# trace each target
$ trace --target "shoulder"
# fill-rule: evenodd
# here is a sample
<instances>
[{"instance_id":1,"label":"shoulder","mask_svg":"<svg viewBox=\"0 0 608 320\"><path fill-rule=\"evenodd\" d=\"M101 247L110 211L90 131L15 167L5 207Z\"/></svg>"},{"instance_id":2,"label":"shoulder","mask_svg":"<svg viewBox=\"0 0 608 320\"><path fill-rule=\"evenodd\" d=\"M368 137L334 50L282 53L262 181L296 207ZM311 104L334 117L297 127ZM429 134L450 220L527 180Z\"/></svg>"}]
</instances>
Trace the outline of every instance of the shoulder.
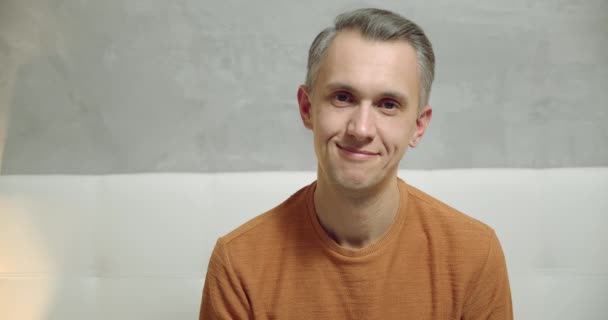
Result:
<instances>
[{"instance_id":1,"label":"shoulder","mask_svg":"<svg viewBox=\"0 0 608 320\"><path fill-rule=\"evenodd\" d=\"M303 224L307 222L308 217L307 212L307 205L309 190L313 185L309 185L296 192L282 203L246 222L219 239L219 242L226 248L233 252L246 251L256 248L281 244L281 240L285 240L289 233Z\"/></svg>"},{"instance_id":2,"label":"shoulder","mask_svg":"<svg viewBox=\"0 0 608 320\"><path fill-rule=\"evenodd\" d=\"M408 195L408 214L414 215L419 222L417 224L421 230L420 231L435 247L442 251L444 256L460 261L462 266L479 270L484 264L495 247L500 246L494 230L486 224L446 204L432 196L412 186L407 185Z\"/></svg>"},{"instance_id":3,"label":"shoulder","mask_svg":"<svg viewBox=\"0 0 608 320\"><path fill-rule=\"evenodd\" d=\"M430 195L410 185L407 185L408 205L413 207L416 211L423 223L431 224L441 232L447 235L459 236L475 236L490 237L495 232L492 228L483 222L468 215L458 210Z\"/></svg>"},{"instance_id":4,"label":"shoulder","mask_svg":"<svg viewBox=\"0 0 608 320\"><path fill-rule=\"evenodd\" d=\"M473 295L483 288L490 288L505 296L504 300L508 302L509 289L505 257L499 240L493 228L482 222L446 204L418 189L408 185L408 213L414 216L419 235L429 244L429 250L436 260L446 267L446 272L453 275L466 289L465 297L470 302L482 297Z\"/></svg>"}]
</instances>

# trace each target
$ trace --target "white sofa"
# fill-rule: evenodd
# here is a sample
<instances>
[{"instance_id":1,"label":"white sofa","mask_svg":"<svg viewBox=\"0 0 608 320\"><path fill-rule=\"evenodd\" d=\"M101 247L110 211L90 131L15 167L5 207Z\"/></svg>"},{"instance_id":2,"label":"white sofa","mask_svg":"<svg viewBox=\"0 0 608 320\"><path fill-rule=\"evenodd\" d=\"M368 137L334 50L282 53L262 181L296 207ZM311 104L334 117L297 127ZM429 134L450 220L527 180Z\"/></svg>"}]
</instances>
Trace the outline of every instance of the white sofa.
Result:
<instances>
[{"instance_id":1,"label":"white sofa","mask_svg":"<svg viewBox=\"0 0 608 320\"><path fill-rule=\"evenodd\" d=\"M196 319L209 255L216 239L245 221L277 204L304 185L314 180L314 172L262 172L256 173L186 174L147 174L92 176L0 176L0 320L67 319ZM400 176L405 180L493 227L501 240L508 262L516 319L608 319L608 168L534 170L522 169L489 169L414 171L401 171Z\"/></svg>"}]
</instances>

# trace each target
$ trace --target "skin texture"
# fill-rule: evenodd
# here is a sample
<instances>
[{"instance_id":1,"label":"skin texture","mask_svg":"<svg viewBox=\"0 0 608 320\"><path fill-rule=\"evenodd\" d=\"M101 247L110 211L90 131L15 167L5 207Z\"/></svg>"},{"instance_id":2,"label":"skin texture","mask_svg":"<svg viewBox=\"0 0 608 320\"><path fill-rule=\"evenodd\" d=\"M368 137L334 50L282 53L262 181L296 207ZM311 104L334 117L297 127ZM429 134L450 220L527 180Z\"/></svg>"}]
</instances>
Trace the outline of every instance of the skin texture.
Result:
<instances>
[{"instance_id":1,"label":"skin texture","mask_svg":"<svg viewBox=\"0 0 608 320\"><path fill-rule=\"evenodd\" d=\"M400 162L408 147L415 147L420 141L432 117L432 109L430 105L419 107L419 90L420 80L414 48L405 41L377 41L364 39L358 31L348 30L337 34L320 65L313 87L299 86L298 99L300 113L304 126L313 132L314 146L318 161L318 176L315 194L315 207L319 220L328 233L341 245L355 249L364 247L374 242L390 227L399 205L399 200L396 175Z\"/></svg>"}]
</instances>

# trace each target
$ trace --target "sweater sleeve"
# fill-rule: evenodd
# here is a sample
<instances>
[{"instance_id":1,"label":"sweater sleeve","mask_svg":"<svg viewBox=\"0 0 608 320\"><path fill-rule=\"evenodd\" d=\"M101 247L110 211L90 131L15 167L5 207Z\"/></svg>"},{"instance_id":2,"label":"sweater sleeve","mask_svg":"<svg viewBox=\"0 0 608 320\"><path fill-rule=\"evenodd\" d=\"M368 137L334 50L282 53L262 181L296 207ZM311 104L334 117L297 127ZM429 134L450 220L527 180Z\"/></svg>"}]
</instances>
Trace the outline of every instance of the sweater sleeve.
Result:
<instances>
[{"instance_id":1,"label":"sweater sleeve","mask_svg":"<svg viewBox=\"0 0 608 320\"><path fill-rule=\"evenodd\" d=\"M250 310L249 301L240 281L233 269L228 256L225 245L220 237L216 244L210 259L204 286L200 311L199 320L238 319L250 319Z\"/></svg>"},{"instance_id":2,"label":"sweater sleeve","mask_svg":"<svg viewBox=\"0 0 608 320\"><path fill-rule=\"evenodd\" d=\"M472 288L469 292L463 311L462 320L474 319L513 320L513 314L512 303L508 276L505 258L499 241L494 231L491 232L489 247L485 264L481 270L477 280L472 284Z\"/></svg>"}]
</instances>

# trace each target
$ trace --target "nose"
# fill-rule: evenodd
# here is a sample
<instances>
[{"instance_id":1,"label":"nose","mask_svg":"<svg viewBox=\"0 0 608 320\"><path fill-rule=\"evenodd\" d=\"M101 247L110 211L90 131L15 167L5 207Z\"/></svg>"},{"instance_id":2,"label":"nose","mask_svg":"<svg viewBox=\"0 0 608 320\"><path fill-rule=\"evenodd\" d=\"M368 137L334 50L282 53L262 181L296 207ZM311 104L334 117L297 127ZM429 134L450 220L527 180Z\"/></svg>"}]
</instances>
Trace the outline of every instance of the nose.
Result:
<instances>
[{"instance_id":1,"label":"nose","mask_svg":"<svg viewBox=\"0 0 608 320\"><path fill-rule=\"evenodd\" d=\"M347 134L358 141L372 141L376 133L375 115L373 111L373 107L371 103L362 103L352 109L352 113L350 117L349 122L347 126Z\"/></svg>"}]
</instances>

